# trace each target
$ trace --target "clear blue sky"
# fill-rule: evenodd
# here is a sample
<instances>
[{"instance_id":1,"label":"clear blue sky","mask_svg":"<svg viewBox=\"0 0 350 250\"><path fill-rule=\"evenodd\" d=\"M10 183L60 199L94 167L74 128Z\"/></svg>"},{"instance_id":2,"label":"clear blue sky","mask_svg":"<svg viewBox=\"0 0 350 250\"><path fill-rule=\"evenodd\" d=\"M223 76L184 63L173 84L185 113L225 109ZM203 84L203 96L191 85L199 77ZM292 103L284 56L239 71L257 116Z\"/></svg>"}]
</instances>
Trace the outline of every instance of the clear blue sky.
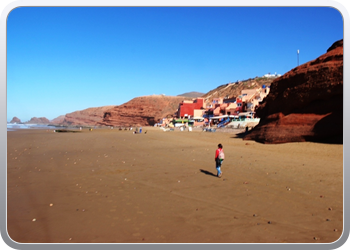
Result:
<instances>
[{"instance_id":1,"label":"clear blue sky","mask_svg":"<svg viewBox=\"0 0 350 250\"><path fill-rule=\"evenodd\" d=\"M243 80L270 73L284 74L297 66L297 50L300 50L299 60L301 64L314 59L325 53L334 42L343 38L343 20L341 14L336 9L323 7L170 7L48 7L21 7L10 12L7 22L7 120L10 121L16 115L23 123L33 117L45 117L51 120L61 115L83 109L108 105L120 105L135 97L156 94L176 95L191 91L206 92L228 82Z\"/></svg>"}]
</instances>

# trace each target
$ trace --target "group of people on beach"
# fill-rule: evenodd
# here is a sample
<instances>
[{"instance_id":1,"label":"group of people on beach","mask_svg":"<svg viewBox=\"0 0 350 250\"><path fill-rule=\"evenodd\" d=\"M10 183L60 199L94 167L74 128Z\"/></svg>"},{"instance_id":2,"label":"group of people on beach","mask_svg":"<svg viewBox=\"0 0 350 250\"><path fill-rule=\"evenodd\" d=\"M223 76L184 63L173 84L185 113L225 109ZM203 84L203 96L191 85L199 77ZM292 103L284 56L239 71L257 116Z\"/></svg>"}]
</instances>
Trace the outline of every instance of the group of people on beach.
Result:
<instances>
[{"instance_id":1,"label":"group of people on beach","mask_svg":"<svg viewBox=\"0 0 350 250\"><path fill-rule=\"evenodd\" d=\"M138 130L137 126L135 130L133 133L134 134L141 134L142 132L142 128L141 126Z\"/></svg>"},{"instance_id":2,"label":"group of people on beach","mask_svg":"<svg viewBox=\"0 0 350 250\"><path fill-rule=\"evenodd\" d=\"M142 132L142 127L138 128L137 126L133 132L133 134L141 134ZM133 127L127 127L129 128L125 127L126 128L119 127L119 130L128 130L132 131L133 129ZM113 127L110 128L113 129Z\"/></svg>"}]
</instances>

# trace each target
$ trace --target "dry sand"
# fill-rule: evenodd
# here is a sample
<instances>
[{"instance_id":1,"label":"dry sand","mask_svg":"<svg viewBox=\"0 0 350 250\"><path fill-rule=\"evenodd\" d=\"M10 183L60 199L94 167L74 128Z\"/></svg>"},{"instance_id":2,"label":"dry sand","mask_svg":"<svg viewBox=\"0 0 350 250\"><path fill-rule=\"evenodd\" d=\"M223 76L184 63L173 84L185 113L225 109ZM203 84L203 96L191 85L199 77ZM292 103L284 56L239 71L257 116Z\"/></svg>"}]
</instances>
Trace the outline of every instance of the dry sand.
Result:
<instances>
[{"instance_id":1,"label":"dry sand","mask_svg":"<svg viewBox=\"0 0 350 250\"><path fill-rule=\"evenodd\" d=\"M76 133L55 133L51 130L26 130L7 132L7 227L9 236L16 242L83 243L288 243L328 243L336 241L343 232L343 145L312 143L293 143L274 145L266 145L237 138L234 133L215 133L196 131L179 131L165 132L157 128L142 128L148 133L135 135L131 132L107 129L86 130ZM214 158L218 142L223 144L226 157L222 167L223 177L217 179Z\"/></svg>"}]
</instances>

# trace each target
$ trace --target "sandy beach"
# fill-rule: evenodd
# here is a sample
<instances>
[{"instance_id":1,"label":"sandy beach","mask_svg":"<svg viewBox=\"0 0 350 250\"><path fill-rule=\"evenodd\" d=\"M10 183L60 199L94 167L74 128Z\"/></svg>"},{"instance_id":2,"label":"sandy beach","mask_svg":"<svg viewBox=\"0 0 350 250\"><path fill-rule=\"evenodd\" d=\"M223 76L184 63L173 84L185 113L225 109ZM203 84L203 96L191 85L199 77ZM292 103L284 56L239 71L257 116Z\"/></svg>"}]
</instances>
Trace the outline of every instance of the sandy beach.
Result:
<instances>
[{"instance_id":1,"label":"sandy beach","mask_svg":"<svg viewBox=\"0 0 350 250\"><path fill-rule=\"evenodd\" d=\"M234 132L171 131L167 133L155 127L143 127L143 133L139 134L115 129L100 129L61 133L43 129L21 130L7 132L7 227L10 238L20 243L330 243L336 241L343 233L343 145L304 142L272 145L266 145L237 138ZM223 143L226 158L222 167L223 177L217 179L214 158L218 143Z\"/></svg>"}]
</instances>

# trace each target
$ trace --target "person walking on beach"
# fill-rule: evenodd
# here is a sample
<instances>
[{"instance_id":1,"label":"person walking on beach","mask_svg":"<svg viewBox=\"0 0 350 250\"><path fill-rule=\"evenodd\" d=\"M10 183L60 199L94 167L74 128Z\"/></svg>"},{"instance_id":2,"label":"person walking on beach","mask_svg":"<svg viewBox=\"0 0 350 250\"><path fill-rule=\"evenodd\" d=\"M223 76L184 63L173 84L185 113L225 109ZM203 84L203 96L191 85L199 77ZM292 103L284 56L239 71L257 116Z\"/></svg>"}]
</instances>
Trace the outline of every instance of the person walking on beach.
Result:
<instances>
[{"instance_id":1,"label":"person walking on beach","mask_svg":"<svg viewBox=\"0 0 350 250\"><path fill-rule=\"evenodd\" d=\"M224 153L222 144L218 144L218 148L215 153L215 158L217 173L217 177L221 178L222 174L221 170L221 166L224 159Z\"/></svg>"}]
</instances>

